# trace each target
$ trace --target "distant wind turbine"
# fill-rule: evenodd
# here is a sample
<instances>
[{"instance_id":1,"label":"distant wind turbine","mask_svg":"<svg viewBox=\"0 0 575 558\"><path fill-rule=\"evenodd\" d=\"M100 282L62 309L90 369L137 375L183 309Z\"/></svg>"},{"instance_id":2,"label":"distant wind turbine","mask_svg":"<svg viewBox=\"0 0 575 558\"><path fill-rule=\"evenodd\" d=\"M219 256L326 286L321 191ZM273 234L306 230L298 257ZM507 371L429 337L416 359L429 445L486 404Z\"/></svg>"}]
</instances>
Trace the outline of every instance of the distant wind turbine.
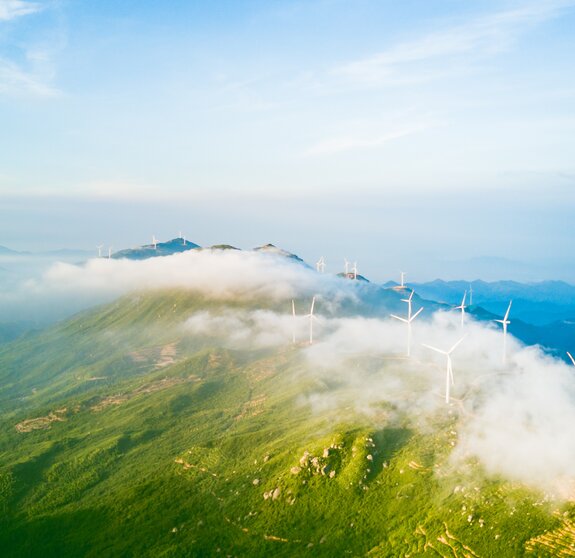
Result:
<instances>
[{"instance_id":1,"label":"distant wind turbine","mask_svg":"<svg viewBox=\"0 0 575 558\"><path fill-rule=\"evenodd\" d=\"M108 249L108 259L110 259L112 254L113 248L111 245Z\"/></svg>"},{"instance_id":2,"label":"distant wind turbine","mask_svg":"<svg viewBox=\"0 0 575 558\"><path fill-rule=\"evenodd\" d=\"M412 316L412 298L415 291L412 291L408 299L402 299L402 301L408 303L408 314L407 319L391 314L391 318L392 317L403 322L407 324L407 347L406 356L410 358L411 344L412 332L411 328L411 324L419 314L423 311L424 307L422 307Z\"/></svg>"},{"instance_id":3,"label":"distant wind turbine","mask_svg":"<svg viewBox=\"0 0 575 558\"><path fill-rule=\"evenodd\" d=\"M98 256L100 259L102 255L101 252L104 245L97 245L96 247L98 251Z\"/></svg>"},{"instance_id":4,"label":"distant wind turbine","mask_svg":"<svg viewBox=\"0 0 575 558\"><path fill-rule=\"evenodd\" d=\"M313 321L318 318L316 318L314 314L315 299L315 295L312 299L311 307L310 309L310 313L305 316L309 318L309 345L313 344Z\"/></svg>"},{"instance_id":5,"label":"distant wind turbine","mask_svg":"<svg viewBox=\"0 0 575 558\"><path fill-rule=\"evenodd\" d=\"M406 287L405 282L404 283L406 273L402 271L399 273L401 274L400 287L400 288L404 289Z\"/></svg>"},{"instance_id":6,"label":"distant wind turbine","mask_svg":"<svg viewBox=\"0 0 575 558\"><path fill-rule=\"evenodd\" d=\"M446 395L445 400L448 405L450 401L450 388L454 383L452 365L451 354L455 349L463 340L465 336L460 339L447 351L445 351L429 345L423 344L423 346L441 354L445 355L447 357L446 370L446 381L445 385Z\"/></svg>"},{"instance_id":7,"label":"distant wind turbine","mask_svg":"<svg viewBox=\"0 0 575 558\"><path fill-rule=\"evenodd\" d=\"M357 262L354 262L354 264L352 268L352 271L354 280L357 280Z\"/></svg>"},{"instance_id":8,"label":"distant wind turbine","mask_svg":"<svg viewBox=\"0 0 575 558\"><path fill-rule=\"evenodd\" d=\"M464 323L465 309L466 308L465 303L467 292L465 290L462 301L460 305L455 307L456 310L461 310L461 325L462 329L464 327Z\"/></svg>"},{"instance_id":9,"label":"distant wind turbine","mask_svg":"<svg viewBox=\"0 0 575 558\"><path fill-rule=\"evenodd\" d=\"M567 352L567 354L569 357L574 366L575 366L575 360L573 356L572 356L570 352Z\"/></svg>"},{"instance_id":10,"label":"distant wind turbine","mask_svg":"<svg viewBox=\"0 0 575 558\"><path fill-rule=\"evenodd\" d=\"M326 267L324 256L319 257L321 258L316 263L316 270L320 273L324 273L325 271L325 265Z\"/></svg>"},{"instance_id":11,"label":"distant wind turbine","mask_svg":"<svg viewBox=\"0 0 575 558\"><path fill-rule=\"evenodd\" d=\"M503 328L503 356L502 360L504 364L506 362L507 344L507 326L511 323L508 319L512 303L512 301L510 301L508 308L503 319L504 320L493 320L502 324Z\"/></svg>"},{"instance_id":12,"label":"distant wind turbine","mask_svg":"<svg viewBox=\"0 0 575 558\"><path fill-rule=\"evenodd\" d=\"M154 249L157 249L157 240L154 234L152 237L152 244Z\"/></svg>"}]
</instances>

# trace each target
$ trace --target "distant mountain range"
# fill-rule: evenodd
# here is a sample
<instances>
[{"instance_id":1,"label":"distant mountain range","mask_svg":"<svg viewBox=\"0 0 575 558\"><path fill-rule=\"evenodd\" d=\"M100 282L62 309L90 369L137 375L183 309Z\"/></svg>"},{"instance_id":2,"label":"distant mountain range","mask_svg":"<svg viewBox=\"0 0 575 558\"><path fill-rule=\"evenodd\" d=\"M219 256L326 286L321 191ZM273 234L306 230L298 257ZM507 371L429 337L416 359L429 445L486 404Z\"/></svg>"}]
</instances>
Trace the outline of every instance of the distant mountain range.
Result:
<instances>
[{"instance_id":1,"label":"distant mountain range","mask_svg":"<svg viewBox=\"0 0 575 558\"><path fill-rule=\"evenodd\" d=\"M446 281L437 279L429 282L408 284L417 293L414 299L430 311L452 307L460 304L464 293L466 293L467 312L479 321L490 321L501 317L506 311L509 301L513 299L510 332L526 344L539 344L563 358L566 350L575 351L575 286L561 281L546 281L535 283L523 283L515 281ZM167 241L121 250L111 255L112 259L123 259L140 260L171 255L191 250L240 250L232 245L224 244L205 247L181 238L175 238ZM80 261L93 256L93 252L65 249L40 253L20 252L0 245L0 257L5 256L12 261L25 261L31 256L63 258L68 261ZM396 290L401 287L394 280L381 285L370 283L366 277L358 275L357 280L366 285L371 285L364 297L365 305L364 312L370 315L369 300L375 309L387 290ZM256 252L286 258L310 268L299 256L272 244L266 244L252 249ZM6 289L11 289L22 275L16 267L5 264L0 270L0 280ZM15 322L9 327L6 323L0 341L11 339L28 329L24 326ZM345 274L340 272L339 277L346 278ZM349 273L347 279L354 279Z\"/></svg>"}]
</instances>

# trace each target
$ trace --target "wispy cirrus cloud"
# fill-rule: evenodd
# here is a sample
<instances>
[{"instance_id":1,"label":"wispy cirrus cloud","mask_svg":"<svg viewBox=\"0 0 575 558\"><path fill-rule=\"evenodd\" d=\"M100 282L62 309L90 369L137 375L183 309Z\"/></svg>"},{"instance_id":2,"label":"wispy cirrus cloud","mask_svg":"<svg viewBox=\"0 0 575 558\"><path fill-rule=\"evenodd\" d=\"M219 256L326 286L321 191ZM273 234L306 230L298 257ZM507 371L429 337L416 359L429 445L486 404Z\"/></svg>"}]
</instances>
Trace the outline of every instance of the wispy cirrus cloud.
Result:
<instances>
[{"instance_id":1,"label":"wispy cirrus cloud","mask_svg":"<svg viewBox=\"0 0 575 558\"><path fill-rule=\"evenodd\" d=\"M5 36L0 43L0 48L6 52L18 52L17 56L6 54L0 55L0 95L16 97L50 97L58 95L59 91L52 84L54 76L53 55L60 48L62 41L60 34L56 33L48 42L45 37L39 40L32 36L24 40L20 38L11 40ZM2 24L10 24L15 25L14 21L22 17L43 12L50 6L46 3L32 2L20 0L0 0L0 30Z\"/></svg>"},{"instance_id":2,"label":"wispy cirrus cloud","mask_svg":"<svg viewBox=\"0 0 575 558\"><path fill-rule=\"evenodd\" d=\"M30 71L13 63L8 60L0 58L0 94L20 96L24 95L29 96L49 97L58 95L59 91L51 85L45 76L36 71Z\"/></svg>"},{"instance_id":3,"label":"wispy cirrus cloud","mask_svg":"<svg viewBox=\"0 0 575 558\"><path fill-rule=\"evenodd\" d=\"M310 157L329 155L351 151L367 150L379 148L393 141L420 133L443 124L440 120L427 116L423 116L417 120L413 118L399 122L393 120L386 122L380 122L376 128L371 122L369 126L358 127L351 122L349 126L350 132L338 134L320 140L305 151L304 155Z\"/></svg>"},{"instance_id":4,"label":"wispy cirrus cloud","mask_svg":"<svg viewBox=\"0 0 575 558\"><path fill-rule=\"evenodd\" d=\"M36 2L30 2L22 0L0 0L0 21L7 21L26 15L38 12L42 10L43 6Z\"/></svg>"},{"instance_id":5,"label":"wispy cirrus cloud","mask_svg":"<svg viewBox=\"0 0 575 558\"><path fill-rule=\"evenodd\" d=\"M508 49L529 29L544 22L558 17L567 9L575 5L575 0L548 0L524 4L516 8L477 17L468 21L437 31L428 33L414 39L398 43L378 53L337 66L331 70L331 74L349 81L366 85L390 85L428 81L449 72L449 64L467 62L470 58L492 56Z\"/></svg>"}]
</instances>

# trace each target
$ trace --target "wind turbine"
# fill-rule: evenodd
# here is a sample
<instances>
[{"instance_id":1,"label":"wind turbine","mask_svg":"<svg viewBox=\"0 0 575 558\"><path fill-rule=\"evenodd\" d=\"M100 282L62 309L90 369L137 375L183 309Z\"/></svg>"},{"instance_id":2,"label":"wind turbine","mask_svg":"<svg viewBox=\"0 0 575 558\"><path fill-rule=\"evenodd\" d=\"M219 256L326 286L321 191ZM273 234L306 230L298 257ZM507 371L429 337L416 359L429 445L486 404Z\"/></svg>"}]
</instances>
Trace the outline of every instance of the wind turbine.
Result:
<instances>
[{"instance_id":1,"label":"wind turbine","mask_svg":"<svg viewBox=\"0 0 575 558\"><path fill-rule=\"evenodd\" d=\"M574 366L575 366L575 360L573 356L572 356L570 352L567 352L567 354L569 357Z\"/></svg>"},{"instance_id":2,"label":"wind turbine","mask_svg":"<svg viewBox=\"0 0 575 558\"><path fill-rule=\"evenodd\" d=\"M182 237L183 243L184 247L186 244L186 237L184 236Z\"/></svg>"},{"instance_id":3,"label":"wind turbine","mask_svg":"<svg viewBox=\"0 0 575 558\"><path fill-rule=\"evenodd\" d=\"M466 337L464 336L457 341L448 351L445 351L429 345L422 344L427 348L444 355L447 357L446 370L446 396L445 400L448 405L450 401L450 388L454 383L452 365L451 354L455 349L463 340Z\"/></svg>"},{"instance_id":4,"label":"wind turbine","mask_svg":"<svg viewBox=\"0 0 575 558\"><path fill-rule=\"evenodd\" d=\"M292 324L292 344L294 344L295 346L296 340L296 318L295 303L293 299L292 300L292 315L293 319Z\"/></svg>"},{"instance_id":5,"label":"wind turbine","mask_svg":"<svg viewBox=\"0 0 575 558\"><path fill-rule=\"evenodd\" d=\"M462 329L464 327L464 323L465 309L466 308L465 303L467 292L465 290L462 301L460 305L455 307L456 310L461 310L461 325Z\"/></svg>"},{"instance_id":6,"label":"wind turbine","mask_svg":"<svg viewBox=\"0 0 575 558\"><path fill-rule=\"evenodd\" d=\"M96 247L98 251L98 257L101 258L101 252L104 245L97 245Z\"/></svg>"},{"instance_id":7,"label":"wind turbine","mask_svg":"<svg viewBox=\"0 0 575 558\"><path fill-rule=\"evenodd\" d=\"M410 356L411 342L412 333L411 328L411 324L419 314L423 311L424 307L422 307L412 316L412 298L415 291L412 291L408 299L402 299L402 301L408 303L408 315L407 319L391 314L391 318L392 317L403 322L407 324L407 349L406 356L409 357Z\"/></svg>"},{"instance_id":8,"label":"wind turbine","mask_svg":"<svg viewBox=\"0 0 575 558\"><path fill-rule=\"evenodd\" d=\"M157 248L157 240L154 234L152 237L152 244L154 249L156 250Z\"/></svg>"},{"instance_id":9,"label":"wind turbine","mask_svg":"<svg viewBox=\"0 0 575 558\"><path fill-rule=\"evenodd\" d=\"M113 248L111 245L108 250L108 259L112 258L111 257L112 252Z\"/></svg>"},{"instance_id":10,"label":"wind turbine","mask_svg":"<svg viewBox=\"0 0 575 558\"><path fill-rule=\"evenodd\" d=\"M344 259L345 265L345 273L346 277L348 276L349 272L349 267L350 261L349 263L347 259Z\"/></svg>"},{"instance_id":11,"label":"wind turbine","mask_svg":"<svg viewBox=\"0 0 575 558\"><path fill-rule=\"evenodd\" d=\"M403 289L406 287L404 281L406 273L402 271L401 270L400 275L401 275L400 288Z\"/></svg>"},{"instance_id":12,"label":"wind turbine","mask_svg":"<svg viewBox=\"0 0 575 558\"><path fill-rule=\"evenodd\" d=\"M311 307L310 309L310 313L305 316L309 318L309 345L313 344L313 319L317 319L314 314L315 299L315 295L312 299Z\"/></svg>"},{"instance_id":13,"label":"wind turbine","mask_svg":"<svg viewBox=\"0 0 575 558\"><path fill-rule=\"evenodd\" d=\"M354 264L352 268L352 272L354 277L354 280L357 280L357 262L354 262Z\"/></svg>"},{"instance_id":14,"label":"wind turbine","mask_svg":"<svg viewBox=\"0 0 575 558\"><path fill-rule=\"evenodd\" d=\"M316 270L320 273L324 273L325 271L325 261L324 256L319 257L321 258L316 263Z\"/></svg>"},{"instance_id":15,"label":"wind turbine","mask_svg":"<svg viewBox=\"0 0 575 558\"><path fill-rule=\"evenodd\" d=\"M503 356L502 360L504 364L506 361L507 336L507 326L511 323L508 319L512 303L511 299L503 320L493 320L502 324L503 328Z\"/></svg>"}]
</instances>

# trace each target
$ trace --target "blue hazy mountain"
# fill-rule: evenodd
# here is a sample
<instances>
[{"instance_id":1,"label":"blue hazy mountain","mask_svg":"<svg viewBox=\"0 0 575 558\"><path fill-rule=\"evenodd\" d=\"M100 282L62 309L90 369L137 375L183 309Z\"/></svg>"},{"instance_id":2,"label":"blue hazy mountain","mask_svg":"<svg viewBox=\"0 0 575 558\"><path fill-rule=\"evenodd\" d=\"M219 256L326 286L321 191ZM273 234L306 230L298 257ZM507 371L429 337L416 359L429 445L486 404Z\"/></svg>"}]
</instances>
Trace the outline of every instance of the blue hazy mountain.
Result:
<instances>
[{"instance_id":1,"label":"blue hazy mountain","mask_svg":"<svg viewBox=\"0 0 575 558\"><path fill-rule=\"evenodd\" d=\"M186 251L200 248L199 245L182 238L176 238L165 242L158 242L155 246L151 244L129 249L124 249L114 253L111 257L114 259L123 259L140 260L163 256L167 256Z\"/></svg>"},{"instance_id":2,"label":"blue hazy mountain","mask_svg":"<svg viewBox=\"0 0 575 558\"><path fill-rule=\"evenodd\" d=\"M536 325L542 325L565 321L575 321L575 286L569 284L562 281L546 281L535 283L522 283L514 281L507 281L487 282L479 280L470 282L464 281L445 281L438 279L431 282L409 284L423 297L453 305L461 303L463 293L467 291L467 303L469 303L469 292L471 287L473 296L473 305L478 305L495 314L504 314L510 300L513 300L512 312L515 318Z\"/></svg>"},{"instance_id":3,"label":"blue hazy mountain","mask_svg":"<svg viewBox=\"0 0 575 558\"><path fill-rule=\"evenodd\" d=\"M303 259L296 255L290 252L276 246L270 243L254 248L253 251L267 254L280 256L285 257L291 259L300 263L305 263Z\"/></svg>"}]
</instances>

